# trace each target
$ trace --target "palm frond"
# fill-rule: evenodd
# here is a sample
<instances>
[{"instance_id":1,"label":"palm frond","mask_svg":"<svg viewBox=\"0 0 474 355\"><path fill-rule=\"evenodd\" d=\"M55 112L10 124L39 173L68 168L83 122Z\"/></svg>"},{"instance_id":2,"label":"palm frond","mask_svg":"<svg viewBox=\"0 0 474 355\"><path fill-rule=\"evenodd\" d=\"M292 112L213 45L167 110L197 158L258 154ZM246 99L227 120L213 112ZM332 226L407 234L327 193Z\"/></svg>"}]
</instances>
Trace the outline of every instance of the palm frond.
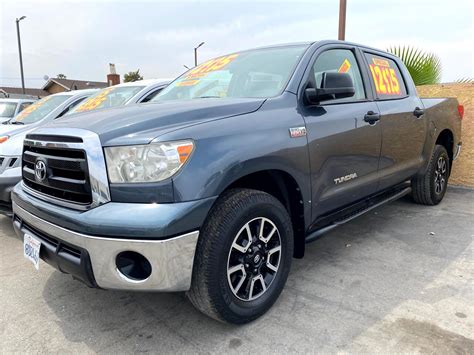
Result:
<instances>
[{"instance_id":1,"label":"palm frond","mask_svg":"<svg viewBox=\"0 0 474 355\"><path fill-rule=\"evenodd\" d=\"M464 77L456 80L454 81L457 83L464 83L473 84L474 82L474 78Z\"/></svg>"},{"instance_id":2,"label":"palm frond","mask_svg":"<svg viewBox=\"0 0 474 355\"><path fill-rule=\"evenodd\" d=\"M441 63L439 57L432 53L428 53L410 46L396 46L388 48L387 51L399 57L407 68L412 78L416 85L422 85L435 84L440 82L442 69Z\"/></svg>"}]
</instances>

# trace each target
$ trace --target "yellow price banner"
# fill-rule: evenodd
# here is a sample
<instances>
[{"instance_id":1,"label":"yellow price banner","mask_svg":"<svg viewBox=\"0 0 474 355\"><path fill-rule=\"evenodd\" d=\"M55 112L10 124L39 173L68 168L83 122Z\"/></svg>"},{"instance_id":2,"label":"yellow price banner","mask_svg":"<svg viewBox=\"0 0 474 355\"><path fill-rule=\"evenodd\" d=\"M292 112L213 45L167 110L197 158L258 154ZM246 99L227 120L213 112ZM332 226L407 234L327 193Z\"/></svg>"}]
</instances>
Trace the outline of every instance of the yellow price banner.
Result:
<instances>
[{"instance_id":1,"label":"yellow price banner","mask_svg":"<svg viewBox=\"0 0 474 355\"><path fill-rule=\"evenodd\" d=\"M372 62L369 66L377 94L388 95L400 95L401 92L399 80L396 71L390 67L390 64L388 60L381 59L377 58L372 58Z\"/></svg>"}]
</instances>

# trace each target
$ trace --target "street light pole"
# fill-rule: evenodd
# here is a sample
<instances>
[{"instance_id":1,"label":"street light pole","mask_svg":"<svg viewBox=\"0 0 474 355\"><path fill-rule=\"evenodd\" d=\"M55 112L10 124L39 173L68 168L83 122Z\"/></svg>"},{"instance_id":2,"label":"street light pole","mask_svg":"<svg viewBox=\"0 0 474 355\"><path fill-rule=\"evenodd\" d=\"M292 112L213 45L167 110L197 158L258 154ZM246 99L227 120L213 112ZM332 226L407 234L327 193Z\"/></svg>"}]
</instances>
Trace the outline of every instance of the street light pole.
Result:
<instances>
[{"instance_id":1,"label":"street light pole","mask_svg":"<svg viewBox=\"0 0 474 355\"><path fill-rule=\"evenodd\" d=\"M194 48L194 56L195 66L199 65L198 64L197 53L197 49L201 47L201 46L205 44L205 42L201 42L198 46Z\"/></svg>"},{"instance_id":2,"label":"street light pole","mask_svg":"<svg viewBox=\"0 0 474 355\"><path fill-rule=\"evenodd\" d=\"M338 39L341 40L345 40L345 36L346 18L346 9L347 1L345 0L340 0L339 15L339 24Z\"/></svg>"},{"instance_id":3,"label":"street light pole","mask_svg":"<svg viewBox=\"0 0 474 355\"><path fill-rule=\"evenodd\" d=\"M22 88L22 92L24 96L25 94L25 86L24 81L23 64L22 59L21 42L20 35L19 22L24 19L26 18L26 16L22 16L22 17L16 19L16 23L17 35L19 52L20 66L21 76Z\"/></svg>"}]
</instances>

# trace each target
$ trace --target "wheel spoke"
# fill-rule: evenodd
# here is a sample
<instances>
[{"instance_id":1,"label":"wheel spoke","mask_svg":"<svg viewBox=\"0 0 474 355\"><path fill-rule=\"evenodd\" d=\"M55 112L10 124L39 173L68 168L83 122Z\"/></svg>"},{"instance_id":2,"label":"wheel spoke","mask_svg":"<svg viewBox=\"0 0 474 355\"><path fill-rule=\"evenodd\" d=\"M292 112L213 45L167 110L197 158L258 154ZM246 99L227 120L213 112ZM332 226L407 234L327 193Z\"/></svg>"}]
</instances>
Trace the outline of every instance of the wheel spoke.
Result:
<instances>
[{"instance_id":1,"label":"wheel spoke","mask_svg":"<svg viewBox=\"0 0 474 355\"><path fill-rule=\"evenodd\" d=\"M266 265L266 267L274 272L276 272L278 269L278 267L273 265L274 264L271 264L269 260L267 260Z\"/></svg>"},{"instance_id":2,"label":"wheel spoke","mask_svg":"<svg viewBox=\"0 0 474 355\"><path fill-rule=\"evenodd\" d=\"M249 295L249 300L251 300L255 298L253 294L255 286L255 283L259 280L262 288L262 290L257 296L264 293L265 292L267 287L266 286L263 276L261 274L257 276L252 278L250 286Z\"/></svg>"},{"instance_id":3,"label":"wheel spoke","mask_svg":"<svg viewBox=\"0 0 474 355\"><path fill-rule=\"evenodd\" d=\"M281 251L281 246L277 246L268 251L266 263L267 268L268 268L274 272L278 271L279 261L280 258L278 258L278 262L275 265L271 263L271 256L276 253Z\"/></svg>"},{"instance_id":4,"label":"wheel spoke","mask_svg":"<svg viewBox=\"0 0 474 355\"><path fill-rule=\"evenodd\" d=\"M267 243L268 243L271 238L272 238L276 231L277 230L275 226L274 225L272 229L266 238L262 236L259 236L259 238L262 242Z\"/></svg>"},{"instance_id":5,"label":"wheel spoke","mask_svg":"<svg viewBox=\"0 0 474 355\"><path fill-rule=\"evenodd\" d=\"M252 238L251 231L249 225L249 223L247 223L244 228L247 234L247 242L245 246L240 245L237 241L243 232L243 230L242 229L238 236L234 241L232 245L232 247L242 253L246 253L251 245L252 245Z\"/></svg>"},{"instance_id":6,"label":"wheel spoke","mask_svg":"<svg viewBox=\"0 0 474 355\"><path fill-rule=\"evenodd\" d=\"M259 239L262 240L263 236L263 234L265 219L263 218L262 217L260 226L259 231Z\"/></svg>"},{"instance_id":7,"label":"wheel spoke","mask_svg":"<svg viewBox=\"0 0 474 355\"><path fill-rule=\"evenodd\" d=\"M229 276L233 274L238 271L243 271L241 272L245 273L245 269L243 264L238 264L228 269L228 272L227 272Z\"/></svg>"},{"instance_id":8,"label":"wheel spoke","mask_svg":"<svg viewBox=\"0 0 474 355\"><path fill-rule=\"evenodd\" d=\"M243 264L238 264L228 269L228 274L229 284L235 293L239 291L243 284L246 279L247 274L246 272ZM233 285L230 279L230 276L237 272L241 272L242 274L238 283L234 288Z\"/></svg>"}]
</instances>

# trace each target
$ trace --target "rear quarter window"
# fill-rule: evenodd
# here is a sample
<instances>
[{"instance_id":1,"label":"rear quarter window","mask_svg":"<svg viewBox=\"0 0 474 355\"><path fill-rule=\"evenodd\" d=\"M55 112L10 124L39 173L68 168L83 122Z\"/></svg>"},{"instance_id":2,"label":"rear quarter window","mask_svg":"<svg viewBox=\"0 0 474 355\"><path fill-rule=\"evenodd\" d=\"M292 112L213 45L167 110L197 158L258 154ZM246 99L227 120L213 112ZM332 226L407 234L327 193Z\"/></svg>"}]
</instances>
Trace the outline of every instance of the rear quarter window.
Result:
<instances>
[{"instance_id":1,"label":"rear quarter window","mask_svg":"<svg viewBox=\"0 0 474 355\"><path fill-rule=\"evenodd\" d=\"M398 66L395 61L388 58L370 53L365 53L369 68L369 76L371 77L376 93L377 98L383 100L401 98L407 96L406 86Z\"/></svg>"}]
</instances>

